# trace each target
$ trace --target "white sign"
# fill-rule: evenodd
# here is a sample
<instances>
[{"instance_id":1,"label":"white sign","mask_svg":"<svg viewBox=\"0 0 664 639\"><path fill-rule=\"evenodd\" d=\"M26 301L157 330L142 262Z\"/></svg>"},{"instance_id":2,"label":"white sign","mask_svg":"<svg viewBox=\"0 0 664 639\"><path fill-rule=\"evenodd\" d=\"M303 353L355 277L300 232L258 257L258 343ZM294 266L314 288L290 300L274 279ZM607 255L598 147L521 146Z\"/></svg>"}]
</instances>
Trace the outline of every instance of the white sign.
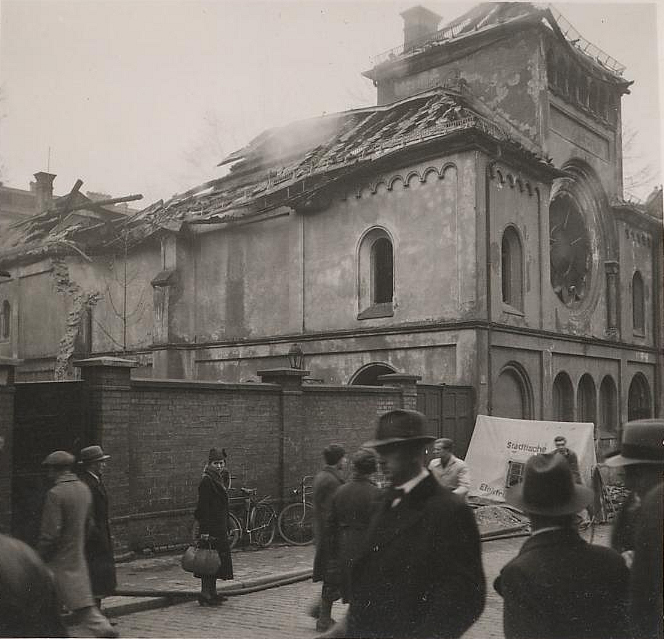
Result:
<instances>
[{"instance_id":1,"label":"white sign","mask_svg":"<svg viewBox=\"0 0 664 639\"><path fill-rule=\"evenodd\" d=\"M555 450L554 438L559 434L567 438L567 447L577 455L582 482L587 486L591 486L591 473L596 464L594 440L594 427L592 423L563 422L524 420L478 415L471 440L465 460L469 467L471 476L470 495L503 502L510 467L520 464L524 464L531 455ZM518 472L518 467L511 470Z\"/></svg>"}]
</instances>

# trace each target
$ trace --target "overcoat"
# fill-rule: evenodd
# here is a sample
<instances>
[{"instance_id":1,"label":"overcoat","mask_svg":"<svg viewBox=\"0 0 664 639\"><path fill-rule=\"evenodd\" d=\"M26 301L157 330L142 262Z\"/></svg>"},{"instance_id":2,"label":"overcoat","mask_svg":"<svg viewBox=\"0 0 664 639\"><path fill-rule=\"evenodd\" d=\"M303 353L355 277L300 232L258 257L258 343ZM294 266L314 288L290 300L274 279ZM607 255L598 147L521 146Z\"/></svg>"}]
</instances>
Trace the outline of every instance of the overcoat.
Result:
<instances>
[{"instance_id":1,"label":"overcoat","mask_svg":"<svg viewBox=\"0 0 664 639\"><path fill-rule=\"evenodd\" d=\"M53 573L57 592L60 600L71 611L94 605L84 548L87 530L92 523L92 498L89 488L72 473L68 472L59 476L54 486L47 492L43 509L38 549L45 562Z\"/></svg>"},{"instance_id":2,"label":"overcoat","mask_svg":"<svg viewBox=\"0 0 664 639\"><path fill-rule=\"evenodd\" d=\"M60 607L56 593L52 575L33 549L20 541L4 535L0 535L0 637L64 637L68 636L60 616Z\"/></svg>"},{"instance_id":3,"label":"overcoat","mask_svg":"<svg viewBox=\"0 0 664 639\"><path fill-rule=\"evenodd\" d=\"M350 585L350 573L353 565L362 547L371 519L373 511L381 500L382 492L368 477L359 476L339 487L333 496L330 516L328 522L328 530L330 554L340 568L340 588L344 602L349 601Z\"/></svg>"},{"instance_id":4,"label":"overcoat","mask_svg":"<svg viewBox=\"0 0 664 639\"><path fill-rule=\"evenodd\" d=\"M233 571L230 547L228 539L228 519L229 505L227 492L220 484L215 482L205 474L198 487L198 503L194 514L199 524L199 531L200 535L207 534L215 538L215 546L220 557L221 565L216 577L225 580L233 579Z\"/></svg>"},{"instance_id":5,"label":"overcoat","mask_svg":"<svg viewBox=\"0 0 664 639\"><path fill-rule=\"evenodd\" d=\"M87 485L91 492L92 500L93 525L88 534L85 550L90 576L92 590L94 596L101 597L112 595L116 588L116 573L108 515L108 496L102 480L91 473L86 471L80 475L80 479Z\"/></svg>"},{"instance_id":6,"label":"overcoat","mask_svg":"<svg viewBox=\"0 0 664 639\"><path fill-rule=\"evenodd\" d=\"M588 544L574 529L557 529L532 536L525 542L517 556L504 566L494 583L495 590L504 598L503 614L505 639L623 639L629 636L627 609L628 570L620 554L609 548Z\"/></svg>"},{"instance_id":7,"label":"overcoat","mask_svg":"<svg viewBox=\"0 0 664 639\"><path fill-rule=\"evenodd\" d=\"M635 530L634 555L630 578L630 605L633 628L633 636L639 639L654 639L664 637L663 606L663 557L664 499L664 483L659 483L644 496Z\"/></svg>"},{"instance_id":8,"label":"overcoat","mask_svg":"<svg viewBox=\"0 0 664 639\"><path fill-rule=\"evenodd\" d=\"M314 476L312 497L314 510L313 521L314 539L316 547L313 570L313 582L324 581L330 555L329 550L329 541L327 537L327 524L330 514L333 496L336 490L345 482L336 467L326 465Z\"/></svg>"},{"instance_id":9,"label":"overcoat","mask_svg":"<svg viewBox=\"0 0 664 639\"><path fill-rule=\"evenodd\" d=\"M351 572L351 593L346 636L356 638L379 638L428 639L460 637L478 618L484 607L486 592L479 533L472 511L462 498L441 487L433 476L429 474L391 508L392 498L384 500L374 514L361 551Z\"/></svg>"}]
</instances>

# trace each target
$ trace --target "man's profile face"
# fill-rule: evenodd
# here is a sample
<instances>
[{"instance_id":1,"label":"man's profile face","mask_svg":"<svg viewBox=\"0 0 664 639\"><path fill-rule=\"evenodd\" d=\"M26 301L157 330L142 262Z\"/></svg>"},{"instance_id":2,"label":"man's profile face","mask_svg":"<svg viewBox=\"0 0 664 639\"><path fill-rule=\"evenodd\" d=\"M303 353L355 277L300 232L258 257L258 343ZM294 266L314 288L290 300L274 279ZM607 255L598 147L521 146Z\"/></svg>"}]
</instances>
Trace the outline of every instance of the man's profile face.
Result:
<instances>
[{"instance_id":1,"label":"man's profile face","mask_svg":"<svg viewBox=\"0 0 664 639\"><path fill-rule=\"evenodd\" d=\"M377 450L380 460L380 466L389 482L394 486L398 486L404 483L416 475L418 471L416 457L410 449L406 446L400 446L387 446Z\"/></svg>"}]
</instances>

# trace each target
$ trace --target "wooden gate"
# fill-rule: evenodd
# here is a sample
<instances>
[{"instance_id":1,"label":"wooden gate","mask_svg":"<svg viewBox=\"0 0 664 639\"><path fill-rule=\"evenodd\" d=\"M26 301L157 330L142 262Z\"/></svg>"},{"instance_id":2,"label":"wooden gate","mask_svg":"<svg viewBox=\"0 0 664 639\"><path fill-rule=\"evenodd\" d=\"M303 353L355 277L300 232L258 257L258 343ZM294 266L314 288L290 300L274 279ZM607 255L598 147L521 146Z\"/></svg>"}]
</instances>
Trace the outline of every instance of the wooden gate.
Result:
<instances>
[{"instance_id":1,"label":"wooden gate","mask_svg":"<svg viewBox=\"0 0 664 639\"><path fill-rule=\"evenodd\" d=\"M429 433L437 437L448 437L454 441L455 454L461 458L465 457L473 431L475 422L474 389L470 386L430 385L417 384L417 409L426 415L429 423Z\"/></svg>"},{"instance_id":2,"label":"wooden gate","mask_svg":"<svg viewBox=\"0 0 664 639\"><path fill-rule=\"evenodd\" d=\"M47 455L55 450L66 450L75 454L92 439L86 429L85 408L82 382L36 382L32 383L16 383L15 388L15 410L14 414L12 488L12 517L11 530L13 535L32 545L36 543L39 529L43 499L48 487L42 461Z\"/></svg>"}]
</instances>

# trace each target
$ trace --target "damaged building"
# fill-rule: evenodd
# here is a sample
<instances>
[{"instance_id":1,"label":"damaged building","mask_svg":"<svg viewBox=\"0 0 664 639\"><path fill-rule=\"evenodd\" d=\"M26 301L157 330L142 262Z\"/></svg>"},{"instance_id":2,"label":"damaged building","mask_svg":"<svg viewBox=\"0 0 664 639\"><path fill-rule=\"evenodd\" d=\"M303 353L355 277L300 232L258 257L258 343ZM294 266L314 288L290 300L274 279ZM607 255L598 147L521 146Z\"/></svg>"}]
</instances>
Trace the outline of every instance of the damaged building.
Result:
<instances>
[{"instance_id":1,"label":"damaged building","mask_svg":"<svg viewBox=\"0 0 664 639\"><path fill-rule=\"evenodd\" d=\"M440 16L419 6L404 12L404 44L379 56L365 75L376 85L377 105L324 116L268 130L221 162L231 168L225 176L125 217L101 205L60 200L2 236L0 302L3 306L0 355L23 360L15 373L20 381L71 377L76 356L121 355L138 361L137 377L243 382L257 379L256 371L287 365L288 350L297 342L313 379L334 384L380 384L380 375L399 371L419 375L429 417L444 420L436 394L446 387L471 388L473 412L520 418L593 421L600 440L612 439L623 420L662 414L662 192L658 189L644 204L624 200L622 179L621 100L631 87L619 63L583 39L554 10L526 3L484 3L440 29Z\"/></svg>"}]
</instances>

